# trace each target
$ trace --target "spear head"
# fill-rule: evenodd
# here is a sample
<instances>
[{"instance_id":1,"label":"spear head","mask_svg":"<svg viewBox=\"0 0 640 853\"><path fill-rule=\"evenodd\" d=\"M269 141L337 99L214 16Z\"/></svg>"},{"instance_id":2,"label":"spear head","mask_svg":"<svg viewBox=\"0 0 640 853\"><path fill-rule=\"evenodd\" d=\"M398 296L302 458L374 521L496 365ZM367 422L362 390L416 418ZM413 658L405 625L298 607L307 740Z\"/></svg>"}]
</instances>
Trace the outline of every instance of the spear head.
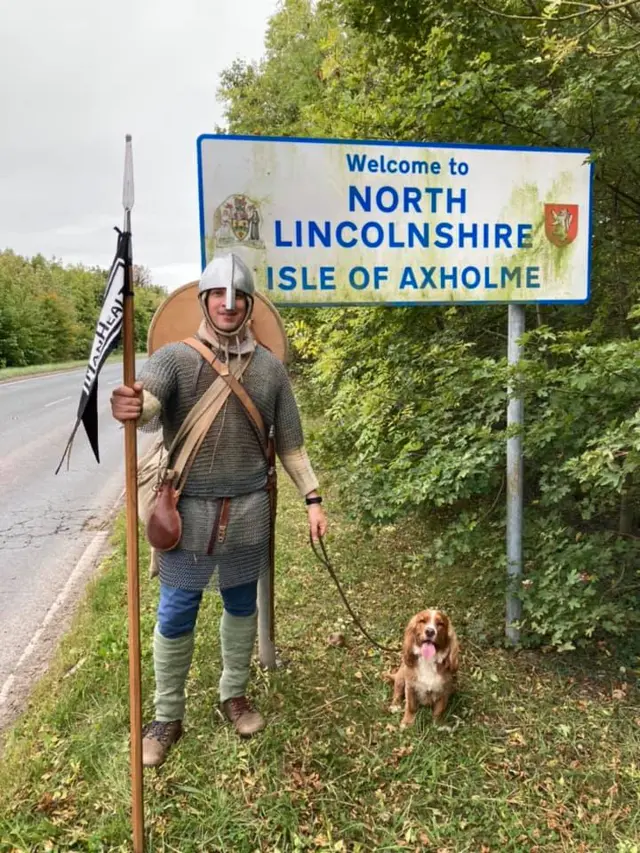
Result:
<instances>
[{"instance_id":1,"label":"spear head","mask_svg":"<svg viewBox=\"0 0 640 853\"><path fill-rule=\"evenodd\" d=\"M125 140L125 160L123 190L123 205L125 212L125 216L124 231L130 231L130 214L134 204L134 187L133 168L132 145L132 139L131 135L127 134Z\"/></svg>"}]
</instances>

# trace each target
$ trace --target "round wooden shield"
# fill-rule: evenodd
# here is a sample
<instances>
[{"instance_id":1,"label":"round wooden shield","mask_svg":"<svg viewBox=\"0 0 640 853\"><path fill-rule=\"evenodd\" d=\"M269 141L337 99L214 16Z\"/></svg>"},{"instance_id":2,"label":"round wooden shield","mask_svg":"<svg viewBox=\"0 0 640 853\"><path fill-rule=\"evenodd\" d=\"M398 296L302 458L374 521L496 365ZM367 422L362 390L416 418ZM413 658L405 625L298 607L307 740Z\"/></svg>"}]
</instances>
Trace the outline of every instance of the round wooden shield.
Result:
<instances>
[{"instance_id":1,"label":"round wooden shield","mask_svg":"<svg viewBox=\"0 0 640 853\"><path fill-rule=\"evenodd\" d=\"M184 285L172 292L156 310L148 331L147 346L149 355L165 344L179 341L196 333L202 320L202 314L198 299L198 280ZM281 361L286 362L288 357L288 344L286 334L282 320L276 309L268 299L257 292L254 296L254 305L250 323L250 327L257 341L272 352Z\"/></svg>"}]
</instances>

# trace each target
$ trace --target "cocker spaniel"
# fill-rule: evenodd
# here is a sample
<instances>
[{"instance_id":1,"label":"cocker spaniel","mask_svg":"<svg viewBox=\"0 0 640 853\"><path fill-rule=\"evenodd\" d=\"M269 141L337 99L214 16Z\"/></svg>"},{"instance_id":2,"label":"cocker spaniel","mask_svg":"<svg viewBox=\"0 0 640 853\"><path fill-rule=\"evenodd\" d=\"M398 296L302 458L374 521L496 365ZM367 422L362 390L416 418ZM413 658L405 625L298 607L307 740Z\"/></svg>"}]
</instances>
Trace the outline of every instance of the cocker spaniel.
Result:
<instances>
[{"instance_id":1,"label":"cocker spaniel","mask_svg":"<svg viewBox=\"0 0 640 853\"><path fill-rule=\"evenodd\" d=\"M459 646L455 630L450 619L441 610L429 609L417 613L409 622L405 631L401 663L397 671L389 676L394 685L393 698L391 710L397 712L401 710L401 704L404 696L404 715L400 726L405 727L413 724L420 705L432 706L434 720L438 720L446 709L450 697L455 689L455 678L459 664Z\"/></svg>"}]
</instances>

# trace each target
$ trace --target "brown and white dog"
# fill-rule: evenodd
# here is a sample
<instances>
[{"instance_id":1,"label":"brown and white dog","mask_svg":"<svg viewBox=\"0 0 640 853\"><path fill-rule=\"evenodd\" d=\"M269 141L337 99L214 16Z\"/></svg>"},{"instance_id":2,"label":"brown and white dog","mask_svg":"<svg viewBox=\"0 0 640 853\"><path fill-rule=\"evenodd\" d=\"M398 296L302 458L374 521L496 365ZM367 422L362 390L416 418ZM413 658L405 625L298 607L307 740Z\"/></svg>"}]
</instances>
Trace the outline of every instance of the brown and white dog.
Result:
<instances>
[{"instance_id":1,"label":"brown and white dog","mask_svg":"<svg viewBox=\"0 0 640 853\"><path fill-rule=\"evenodd\" d=\"M459 664L459 645L454 627L445 613L439 610L430 609L417 613L409 622L405 631L400 668L390 676L394 686L392 712L401 711L401 703L404 696L404 714L401 727L412 726L420 705L432 706L435 721L442 715L455 688L455 677Z\"/></svg>"}]
</instances>

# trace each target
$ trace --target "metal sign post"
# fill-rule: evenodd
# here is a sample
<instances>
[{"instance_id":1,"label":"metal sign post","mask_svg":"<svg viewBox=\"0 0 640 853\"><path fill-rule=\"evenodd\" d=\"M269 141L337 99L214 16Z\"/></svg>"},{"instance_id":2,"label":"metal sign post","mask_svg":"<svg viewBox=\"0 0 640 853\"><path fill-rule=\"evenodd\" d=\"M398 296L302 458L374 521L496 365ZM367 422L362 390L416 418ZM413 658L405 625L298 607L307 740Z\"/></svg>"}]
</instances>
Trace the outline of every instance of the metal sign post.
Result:
<instances>
[{"instance_id":1,"label":"metal sign post","mask_svg":"<svg viewBox=\"0 0 640 853\"><path fill-rule=\"evenodd\" d=\"M517 433L508 437L507 442L507 529L506 533L508 585L506 601L506 620L505 631L508 641L513 644L518 644L520 637L519 629L512 624L519 621L521 617L521 601L518 594L522 573L523 496L523 446L521 430L524 422L524 403L522 397L514 396L510 385L508 392L507 427L509 431L517 429ZM516 366L520 360L522 348L519 342L525 330L525 308L521 305L508 305L508 362L510 366Z\"/></svg>"}]
</instances>

